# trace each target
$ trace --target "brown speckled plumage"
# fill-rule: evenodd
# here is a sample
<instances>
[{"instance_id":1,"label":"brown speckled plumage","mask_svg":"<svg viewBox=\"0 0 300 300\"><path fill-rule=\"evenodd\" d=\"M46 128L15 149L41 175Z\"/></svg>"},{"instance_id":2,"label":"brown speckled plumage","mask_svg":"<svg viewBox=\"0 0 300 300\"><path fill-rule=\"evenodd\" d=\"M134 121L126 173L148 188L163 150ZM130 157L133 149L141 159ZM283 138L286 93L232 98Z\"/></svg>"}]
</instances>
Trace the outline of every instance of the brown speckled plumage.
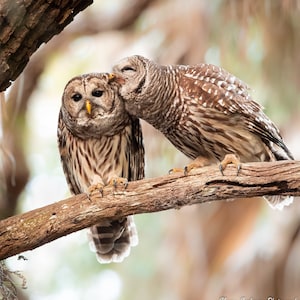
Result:
<instances>
[{"instance_id":1,"label":"brown speckled plumage","mask_svg":"<svg viewBox=\"0 0 300 300\"><path fill-rule=\"evenodd\" d=\"M132 181L144 178L144 152L141 129L139 120L128 115L124 108L124 103L119 99L116 84L108 73L95 73L75 77L68 82L65 88L62 100L62 104L59 116L58 131L58 143L63 169L72 194L89 193L90 186L99 184L106 185L113 177L122 177ZM94 249L100 262L120 262L129 254L131 246L135 246L138 241L136 229L132 217L128 217L120 220L104 220L95 226L91 227L91 237L94 244ZM87 100L91 106L91 111L89 114L86 107Z\"/></svg>"},{"instance_id":2,"label":"brown speckled plumage","mask_svg":"<svg viewBox=\"0 0 300 300\"><path fill-rule=\"evenodd\" d=\"M199 157L205 158L214 163L221 161L226 154L237 154L242 162L269 161L293 159L292 155L284 143L277 127L264 113L262 107L254 101L249 93L247 85L222 68L208 64L202 64L190 66L178 65L162 66L141 56L136 55L123 59L113 67L114 74L125 81L120 88L120 94L124 100L126 109L131 115L144 119L164 134L179 150L192 159ZM279 196L269 197L270 204L279 208L289 203L291 199L285 201Z\"/></svg>"}]
</instances>

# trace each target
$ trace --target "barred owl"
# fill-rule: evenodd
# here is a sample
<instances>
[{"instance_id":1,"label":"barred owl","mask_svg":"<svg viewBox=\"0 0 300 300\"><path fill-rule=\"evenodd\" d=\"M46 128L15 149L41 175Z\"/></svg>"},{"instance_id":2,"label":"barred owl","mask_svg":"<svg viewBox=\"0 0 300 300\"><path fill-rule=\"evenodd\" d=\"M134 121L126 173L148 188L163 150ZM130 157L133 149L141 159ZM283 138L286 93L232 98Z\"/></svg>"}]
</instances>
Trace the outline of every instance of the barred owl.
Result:
<instances>
[{"instance_id":1,"label":"barred owl","mask_svg":"<svg viewBox=\"0 0 300 300\"><path fill-rule=\"evenodd\" d=\"M141 127L138 119L130 116L125 111L124 104L120 99L117 92L115 79L112 74L104 73L95 73L75 77L68 82L64 90L58 125L58 143L63 169L72 194L88 193L95 187L104 186L115 180L123 178L130 180L136 180L144 178L144 152ZM102 263L120 262L129 254L131 246L137 245L138 239L135 225L132 216L116 220L106 219L91 227L90 230L93 249L96 253L98 261Z\"/></svg>"},{"instance_id":2,"label":"barred owl","mask_svg":"<svg viewBox=\"0 0 300 300\"><path fill-rule=\"evenodd\" d=\"M190 66L186 65L175 65L163 66L137 55L125 58L113 67L113 72L122 82L119 92L125 103L126 110L132 115L143 119L162 132L170 141L176 147L187 156L192 159L202 159L211 163L220 162L228 154L238 155L241 162L271 161L293 159L292 154L284 143L278 129L274 124L264 113L262 107L251 98L246 84L222 68L209 64L202 64ZM267 199L272 207L280 208L292 202L292 197L286 198L279 196L268 196Z\"/></svg>"}]
</instances>

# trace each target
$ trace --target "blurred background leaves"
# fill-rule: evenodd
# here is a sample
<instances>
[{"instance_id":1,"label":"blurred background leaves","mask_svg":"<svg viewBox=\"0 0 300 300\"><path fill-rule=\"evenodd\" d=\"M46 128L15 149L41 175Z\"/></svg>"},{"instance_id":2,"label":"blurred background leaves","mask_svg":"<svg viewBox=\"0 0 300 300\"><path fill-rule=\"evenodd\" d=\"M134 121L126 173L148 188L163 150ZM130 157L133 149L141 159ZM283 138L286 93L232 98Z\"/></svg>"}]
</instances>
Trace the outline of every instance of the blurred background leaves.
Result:
<instances>
[{"instance_id":1,"label":"blurred background leaves","mask_svg":"<svg viewBox=\"0 0 300 300\"><path fill-rule=\"evenodd\" d=\"M163 64L193 64L204 62L220 65L246 82L252 89L252 93L257 102L263 104L269 117L280 127L283 137L296 159L300 159L300 103L299 99L300 81L300 0L216 0L212 1L196 0L129 0L102 0L95 3L79 15L62 33L40 48L32 57L24 72L5 94L6 100L2 114L1 148L5 150L1 160L2 172L1 199L0 204L1 218L48 204L68 196L68 190L61 167L56 142L57 118L64 86L70 78L82 73L109 71L112 65L125 56L139 53ZM10 268L23 271L28 283L23 297L36 300L78 299L173 299L238 299L242 298L265 299L269 297L292 299L300 295L300 265L299 261L300 241L300 207L296 198L294 205L281 212L272 211L264 201L244 199L245 200L206 204L153 214L135 216L140 238L139 244L122 264L100 265L89 250L85 231L78 232L24 254L29 260L19 260L15 257L6 260ZM159 132L143 122L144 139L146 151L146 177L153 177L167 174L170 168L183 166L189 161L171 145Z\"/></svg>"}]
</instances>

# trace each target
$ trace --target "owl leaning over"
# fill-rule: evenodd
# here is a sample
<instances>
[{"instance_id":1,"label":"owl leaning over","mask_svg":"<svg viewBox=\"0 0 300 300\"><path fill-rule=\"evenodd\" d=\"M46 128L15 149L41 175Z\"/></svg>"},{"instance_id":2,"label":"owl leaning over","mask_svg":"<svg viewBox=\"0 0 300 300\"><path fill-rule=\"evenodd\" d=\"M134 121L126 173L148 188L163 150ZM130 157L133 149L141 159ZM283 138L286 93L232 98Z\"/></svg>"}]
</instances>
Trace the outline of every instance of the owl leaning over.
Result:
<instances>
[{"instance_id":1,"label":"owl leaning over","mask_svg":"<svg viewBox=\"0 0 300 300\"><path fill-rule=\"evenodd\" d=\"M113 67L113 73L123 81L120 87L120 94L124 101L126 110L132 115L143 119L162 132L170 141L176 147L187 156L194 160L204 161L208 164L219 163L228 154L233 154L239 157L241 162L251 162L285 160L293 159L292 154L284 143L277 127L264 113L262 107L252 99L246 84L222 68L209 64L200 64L191 66L185 65L175 65L163 66L141 56L136 55L123 59ZM283 197L275 195L266 197L270 205L279 209L292 202L292 197Z\"/></svg>"},{"instance_id":2,"label":"owl leaning over","mask_svg":"<svg viewBox=\"0 0 300 300\"><path fill-rule=\"evenodd\" d=\"M100 188L112 182L116 183L119 179L131 181L144 178L144 151L141 127L138 119L127 114L123 103L118 96L115 78L112 74L104 73L95 73L75 77L68 82L64 90L58 124L58 143L63 169L72 194L89 193L95 187ZM90 228L92 242L94 245L93 249L96 253L98 261L102 263L121 262L130 252L130 248L138 243L137 231L132 216L116 220L107 219Z\"/></svg>"}]
</instances>

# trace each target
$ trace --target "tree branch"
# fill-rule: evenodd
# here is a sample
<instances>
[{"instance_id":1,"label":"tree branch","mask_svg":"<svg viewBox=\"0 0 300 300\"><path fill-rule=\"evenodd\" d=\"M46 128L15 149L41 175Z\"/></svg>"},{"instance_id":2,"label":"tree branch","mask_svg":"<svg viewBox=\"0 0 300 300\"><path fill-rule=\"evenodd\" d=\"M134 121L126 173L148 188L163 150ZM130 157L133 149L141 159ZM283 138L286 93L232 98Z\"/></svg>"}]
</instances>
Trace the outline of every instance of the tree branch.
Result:
<instances>
[{"instance_id":1,"label":"tree branch","mask_svg":"<svg viewBox=\"0 0 300 300\"><path fill-rule=\"evenodd\" d=\"M103 196L98 192L93 193L89 198L84 193L26 213L8 218L0 222L0 260L25 251L30 250L68 234L93 225L103 218L119 218L125 216L144 213L156 212L171 209L177 209L183 206L221 200L279 194L300 196L300 161L283 161L269 163L251 163L243 164L238 176L236 174L236 168L230 165L226 168L224 177L221 175L218 166L213 166L201 168L187 176L180 174L174 174L152 179L130 182L126 190L120 188L106 187L103 192Z\"/></svg>"}]
</instances>

